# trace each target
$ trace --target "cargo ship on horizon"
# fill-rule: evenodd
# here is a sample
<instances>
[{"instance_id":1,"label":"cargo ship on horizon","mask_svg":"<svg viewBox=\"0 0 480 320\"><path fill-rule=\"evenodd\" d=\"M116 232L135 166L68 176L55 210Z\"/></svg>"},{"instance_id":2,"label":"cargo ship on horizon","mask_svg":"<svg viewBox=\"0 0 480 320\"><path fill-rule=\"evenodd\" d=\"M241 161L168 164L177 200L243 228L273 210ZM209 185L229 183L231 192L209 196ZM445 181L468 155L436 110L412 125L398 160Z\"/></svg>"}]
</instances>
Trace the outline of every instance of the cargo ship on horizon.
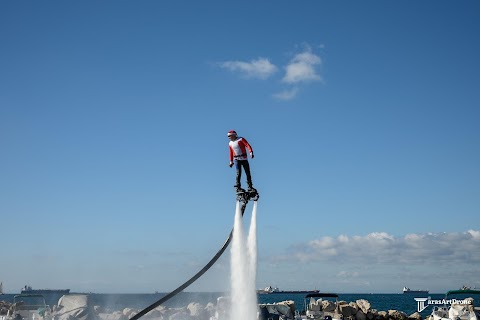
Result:
<instances>
[{"instance_id":1,"label":"cargo ship on horizon","mask_svg":"<svg viewBox=\"0 0 480 320\"><path fill-rule=\"evenodd\" d=\"M411 290L410 288L406 287L404 287L403 290L403 294L428 294L429 292L429 290Z\"/></svg>"},{"instance_id":2,"label":"cargo ship on horizon","mask_svg":"<svg viewBox=\"0 0 480 320\"><path fill-rule=\"evenodd\" d=\"M265 288L257 290L257 294L294 294L298 293L305 294L313 293L317 293L320 291L316 290L290 290L284 291L286 290L280 290L280 289L276 287L269 286Z\"/></svg>"},{"instance_id":3,"label":"cargo ship on horizon","mask_svg":"<svg viewBox=\"0 0 480 320\"><path fill-rule=\"evenodd\" d=\"M25 285L21 290L21 294L69 294L70 290L71 289L34 289L30 286Z\"/></svg>"}]
</instances>

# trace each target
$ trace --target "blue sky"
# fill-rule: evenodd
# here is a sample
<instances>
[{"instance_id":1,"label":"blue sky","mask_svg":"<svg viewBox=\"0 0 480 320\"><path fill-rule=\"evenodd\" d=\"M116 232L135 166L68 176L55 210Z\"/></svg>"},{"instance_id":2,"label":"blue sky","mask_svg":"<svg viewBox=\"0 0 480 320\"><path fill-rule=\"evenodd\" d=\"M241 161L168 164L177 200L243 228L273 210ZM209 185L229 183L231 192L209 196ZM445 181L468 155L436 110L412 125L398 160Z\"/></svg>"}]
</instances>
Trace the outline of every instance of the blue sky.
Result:
<instances>
[{"instance_id":1,"label":"blue sky","mask_svg":"<svg viewBox=\"0 0 480 320\"><path fill-rule=\"evenodd\" d=\"M98 292L138 292L171 291L196 272L216 253L228 234L235 218L234 170L228 167L227 131L233 129L250 141L256 153L251 165L254 184L261 194L258 209L258 287L273 285L285 289L316 289L341 292L399 292L403 286L441 292L466 284L479 286L480 228L478 220L480 205L480 39L480 5L478 1L287 1L182 1L0 1L0 208L2 247L0 278L7 292L17 292L24 285ZM192 291L228 291L229 258L227 254L203 277L188 289Z\"/></svg>"}]
</instances>

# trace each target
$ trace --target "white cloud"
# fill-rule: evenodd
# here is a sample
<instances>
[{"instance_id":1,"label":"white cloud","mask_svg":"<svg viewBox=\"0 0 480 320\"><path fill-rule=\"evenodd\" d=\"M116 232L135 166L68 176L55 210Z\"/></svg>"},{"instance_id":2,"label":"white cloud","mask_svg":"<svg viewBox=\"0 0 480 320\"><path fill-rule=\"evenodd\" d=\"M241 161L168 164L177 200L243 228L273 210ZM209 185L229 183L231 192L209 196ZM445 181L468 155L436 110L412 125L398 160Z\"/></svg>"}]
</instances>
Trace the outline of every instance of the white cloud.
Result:
<instances>
[{"instance_id":1,"label":"white cloud","mask_svg":"<svg viewBox=\"0 0 480 320\"><path fill-rule=\"evenodd\" d=\"M297 89L299 88L291 88L293 89L283 91L275 94L273 94L273 97L280 100L290 100L296 97L297 94L299 90Z\"/></svg>"},{"instance_id":2,"label":"white cloud","mask_svg":"<svg viewBox=\"0 0 480 320\"><path fill-rule=\"evenodd\" d=\"M274 259L310 262L320 261L325 262L352 264L375 263L416 265L435 264L455 264L459 265L476 264L480 263L480 231L470 230L465 232L415 234L408 234L402 237L396 237L384 232L376 233L371 233L365 236L351 236L341 235L335 238L331 237L324 237L292 247L287 255Z\"/></svg>"},{"instance_id":3,"label":"white cloud","mask_svg":"<svg viewBox=\"0 0 480 320\"><path fill-rule=\"evenodd\" d=\"M313 282L315 287L325 288L325 290L353 292L400 292L402 287L406 285L416 289L428 289L432 292L442 292L465 284L479 287L480 267L480 230L469 230L464 232L422 233L415 233L397 236L384 232L376 232L361 236L341 235L334 237L323 237L289 247L283 255L264 256L260 261L259 278L268 278L274 269L280 270L291 277L298 287L311 287ZM276 285L280 287L289 286L286 281L277 280Z\"/></svg>"},{"instance_id":4,"label":"white cloud","mask_svg":"<svg viewBox=\"0 0 480 320\"><path fill-rule=\"evenodd\" d=\"M276 72L279 69L266 58L260 58L249 62L237 61L227 61L219 63L220 67L229 70L233 72L238 72L242 73L245 77L251 78L266 79Z\"/></svg>"},{"instance_id":5,"label":"white cloud","mask_svg":"<svg viewBox=\"0 0 480 320\"><path fill-rule=\"evenodd\" d=\"M480 240L480 231L472 230L468 230L467 233L469 233L474 239L479 240Z\"/></svg>"},{"instance_id":6,"label":"white cloud","mask_svg":"<svg viewBox=\"0 0 480 320\"><path fill-rule=\"evenodd\" d=\"M288 83L293 84L302 82L319 81L322 79L317 73L315 66L320 65L322 61L321 61L320 57L312 53L310 48L308 47L305 52L297 54L290 62L285 68L286 73L282 81Z\"/></svg>"},{"instance_id":7,"label":"white cloud","mask_svg":"<svg viewBox=\"0 0 480 320\"><path fill-rule=\"evenodd\" d=\"M314 54L311 47L306 43L302 52L295 54L291 60L284 66L285 74L276 79L277 84L281 84L282 86L289 85L283 90L271 95L276 99L286 101L294 99L299 94L299 86L303 85L309 82L318 81L323 81L317 70L322 63L321 59L318 55ZM245 78L266 80L272 77L280 69L267 58L261 58L248 61L231 60L217 63L216 65L223 69L242 75Z\"/></svg>"}]
</instances>

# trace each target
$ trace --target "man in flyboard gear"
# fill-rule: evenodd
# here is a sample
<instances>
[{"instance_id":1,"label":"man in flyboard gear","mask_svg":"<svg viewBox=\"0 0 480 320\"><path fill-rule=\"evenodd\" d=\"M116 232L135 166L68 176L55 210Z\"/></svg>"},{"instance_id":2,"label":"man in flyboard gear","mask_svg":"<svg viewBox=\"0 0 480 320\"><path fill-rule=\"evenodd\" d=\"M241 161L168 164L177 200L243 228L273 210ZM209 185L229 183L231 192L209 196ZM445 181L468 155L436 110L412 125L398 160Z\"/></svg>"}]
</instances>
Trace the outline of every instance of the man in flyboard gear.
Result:
<instances>
[{"instance_id":1,"label":"man in flyboard gear","mask_svg":"<svg viewBox=\"0 0 480 320\"><path fill-rule=\"evenodd\" d=\"M242 137L238 137L237 133L233 130L230 130L227 135L230 141L229 143L230 161L229 167L232 167L235 163L236 169L236 183L234 187L236 188L237 192L241 190L241 183L240 181L242 173L242 166L244 170L247 178L248 190L250 192L255 190L253 187L248 159L247 154L247 149L252 159L254 158L253 150L252 148L246 139Z\"/></svg>"}]
</instances>

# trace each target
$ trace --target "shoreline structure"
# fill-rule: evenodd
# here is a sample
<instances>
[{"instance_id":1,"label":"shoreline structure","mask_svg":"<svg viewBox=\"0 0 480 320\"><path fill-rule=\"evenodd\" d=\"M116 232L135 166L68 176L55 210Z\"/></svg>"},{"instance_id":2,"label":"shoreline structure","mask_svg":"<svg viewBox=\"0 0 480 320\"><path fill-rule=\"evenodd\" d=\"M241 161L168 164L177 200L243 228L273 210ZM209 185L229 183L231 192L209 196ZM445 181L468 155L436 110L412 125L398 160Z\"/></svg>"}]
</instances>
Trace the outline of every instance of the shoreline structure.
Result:
<instances>
[{"instance_id":1,"label":"shoreline structure","mask_svg":"<svg viewBox=\"0 0 480 320\"><path fill-rule=\"evenodd\" d=\"M229 307L229 298L225 297L218 297L215 305L212 301L205 305L195 302L189 303L188 306L177 308L169 308L162 305L147 313L144 318L150 320L176 319L207 320L215 319L220 320L226 320L230 318L219 317L219 315L225 315L225 309ZM419 311L407 316L405 312L398 310L393 310L379 311L372 308L370 302L364 299L357 299L359 300L349 302L345 301L339 301L337 310L343 317L343 319L356 320L419 320L428 319L429 316L423 318ZM98 306L91 306L88 309L97 320L127 320L139 312L139 309L129 308L125 308L122 310L112 310ZM278 311L278 315L288 319L295 319L295 311L302 312L303 306L296 306L293 300L280 301L280 302L264 304L258 304L259 308L262 306L268 306ZM71 319L71 315L65 314L65 310L61 310L56 304L52 308L52 313L53 319L62 320ZM335 305L334 301L322 300L324 312L335 312ZM12 306L10 302L0 301L0 317L4 316Z\"/></svg>"}]
</instances>

